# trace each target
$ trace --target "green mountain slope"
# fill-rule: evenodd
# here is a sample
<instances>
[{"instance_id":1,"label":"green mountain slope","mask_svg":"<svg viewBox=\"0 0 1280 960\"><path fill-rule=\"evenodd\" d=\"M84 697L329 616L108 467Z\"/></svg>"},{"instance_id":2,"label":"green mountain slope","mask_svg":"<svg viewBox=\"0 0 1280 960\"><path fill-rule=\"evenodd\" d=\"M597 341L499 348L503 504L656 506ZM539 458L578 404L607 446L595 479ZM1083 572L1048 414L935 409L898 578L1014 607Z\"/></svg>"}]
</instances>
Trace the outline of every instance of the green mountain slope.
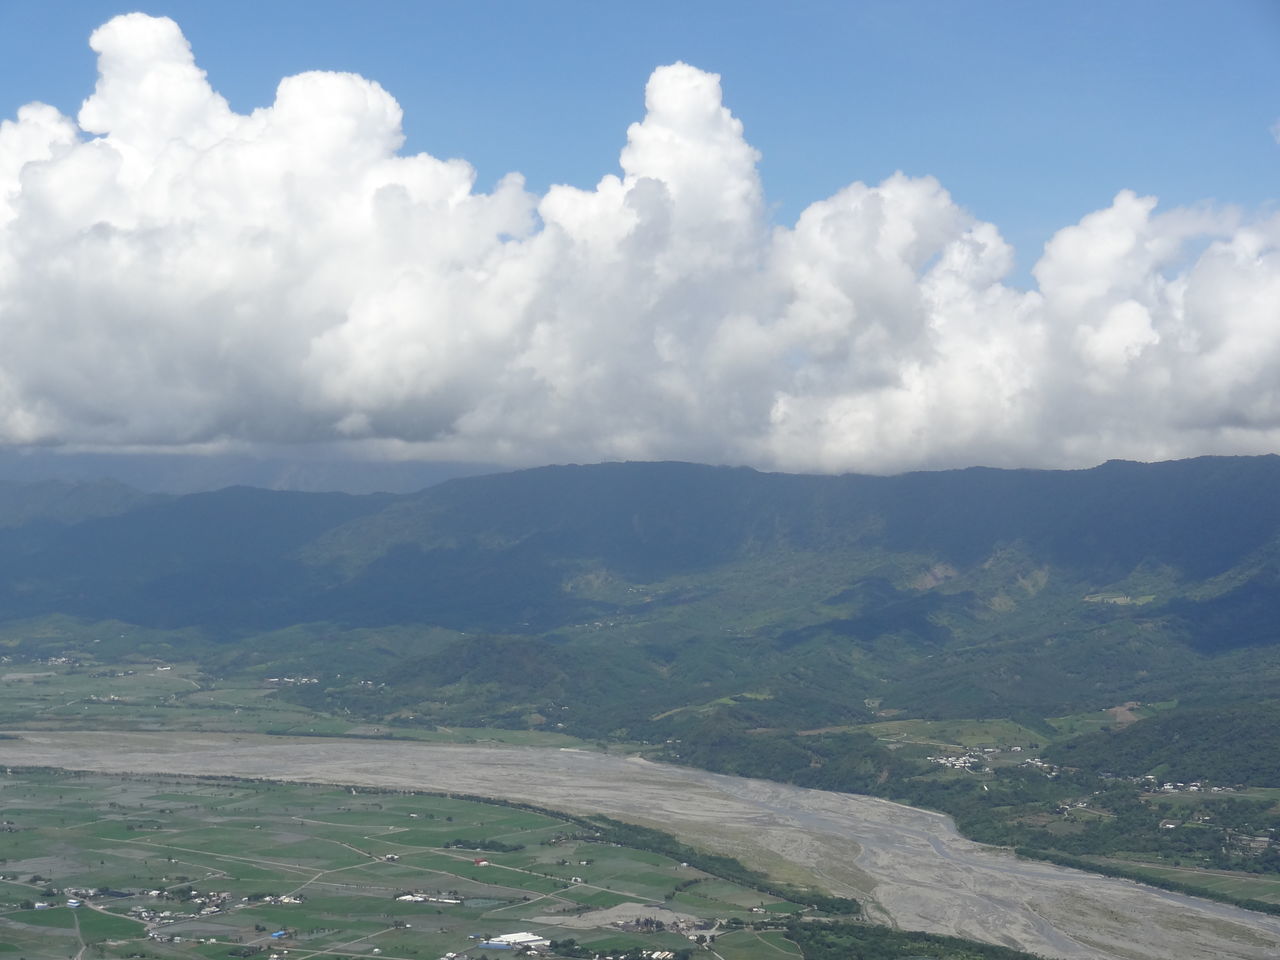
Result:
<instances>
[{"instance_id":1,"label":"green mountain slope","mask_svg":"<svg viewBox=\"0 0 1280 960\"><path fill-rule=\"evenodd\" d=\"M661 759L829 789L864 791L948 811L971 837L1073 858L1167 883L1203 882L1159 870L1220 869L1261 876L1222 896L1280 904L1269 875L1280 871L1280 812L1269 789L1280 787L1280 740L1273 736L1280 656L1280 457L1212 458L1149 465L1115 462L1082 472L969 470L882 477L791 476L669 462L556 467L456 480L408 496L283 493L241 488L184 497L149 498L114 489L0 490L0 644L11 663L40 661L94 677L130 677L128 666L156 657L187 661L186 679L142 721L153 725L191 696L234 717L268 700L313 731L358 729L418 735L440 726L520 729L647 745ZM117 725L129 723L126 700L48 701L30 678L30 700L16 687L9 715L41 702L48 722L69 723L92 708ZM1176 798L1147 793L1146 775L1210 782L1232 791Z\"/></svg>"},{"instance_id":2,"label":"green mountain slope","mask_svg":"<svg viewBox=\"0 0 1280 960\"><path fill-rule=\"evenodd\" d=\"M759 727L837 724L895 709L920 717L1059 715L1135 699L1165 699L1227 683L1241 696L1268 677L1280 609L1280 457L1213 458L1149 465L1113 462L1085 472L962 470L884 478L792 476L670 462L554 467L452 481L408 497L284 493L240 488L170 499L103 494L83 514L15 505L0 533L0 602L8 619L58 614L164 629L196 628L220 644L223 663L284 659L315 672L344 672L305 644L255 644L254 637L300 624L328 624L330 632L397 631L397 641L358 661L364 679L387 685L385 708L511 724L537 714L594 735L621 729L658 736L722 708L750 716ZM343 684L333 683L328 696L343 701ZM51 487L46 505L68 498Z\"/></svg>"},{"instance_id":3,"label":"green mountain slope","mask_svg":"<svg viewBox=\"0 0 1280 960\"><path fill-rule=\"evenodd\" d=\"M0 481L0 528L11 528L44 523L62 525L76 523L90 518L117 515L147 504L167 499L161 496L146 494L114 481L83 482L56 480L43 482L22 482Z\"/></svg>"}]
</instances>

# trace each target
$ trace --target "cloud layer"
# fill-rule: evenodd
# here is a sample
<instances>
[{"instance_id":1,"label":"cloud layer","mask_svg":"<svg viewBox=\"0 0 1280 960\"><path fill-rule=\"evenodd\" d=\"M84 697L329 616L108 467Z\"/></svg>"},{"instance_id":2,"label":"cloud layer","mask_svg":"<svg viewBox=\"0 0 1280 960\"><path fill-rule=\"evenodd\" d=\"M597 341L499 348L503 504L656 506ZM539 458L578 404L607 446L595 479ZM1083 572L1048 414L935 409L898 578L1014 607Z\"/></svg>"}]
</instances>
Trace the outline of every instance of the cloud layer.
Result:
<instances>
[{"instance_id":1,"label":"cloud layer","mask_svg":"<svg viewBox=\"0 0 1280 960\"><path fill-rule=\"evenodd\" d=\"M100 79L74 121L47 105L27 104L0 130L0 444L93 449L251 449L326 444L353 456L469 460L514 464L616 458L679 458L792 470L879 471L972 464L1067 466L1120 457L1143 459L1280 449L1280 219L1209 209L1157 212L1155 200L1122 191L1110 206L1057 233L1034 269L1035 291L1006 285L1013 254L993 225L974 220L934 179L896 175L875 187L856 182L805 210L792 229L770 226L753 148L722 101L718 77L681 63L656 69L646 86L646 116L627 130L620 175L606 175L592 191L558 185L535 197L515 174L483 194L466 162L400 154L402 112L390 93L357 75L315 72L283 79L271 106L238 116L212 88L175 23L130 13L94 32Z\"/></svg>"}]
</instances>

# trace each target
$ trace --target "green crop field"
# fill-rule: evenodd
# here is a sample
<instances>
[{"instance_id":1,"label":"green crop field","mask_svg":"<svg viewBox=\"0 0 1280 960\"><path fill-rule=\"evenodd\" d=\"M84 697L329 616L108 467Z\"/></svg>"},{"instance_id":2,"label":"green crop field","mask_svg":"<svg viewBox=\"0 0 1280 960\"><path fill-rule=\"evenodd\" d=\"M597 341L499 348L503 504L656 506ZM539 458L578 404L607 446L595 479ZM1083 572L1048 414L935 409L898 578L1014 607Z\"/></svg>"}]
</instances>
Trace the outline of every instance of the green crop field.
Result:
<instances>
[{"instance_id":1,"label":"green crop field","mask_svg":"<svg viewBox=\"0 0 1280 960\"><path fill-rule=\"evenodd\" d=\"M1191 885L1204 890L1241 899L1249 899L1280 905L1280 879L1273 876L1255 876L1241 873L1198 869L1191 867L1176 867L1161 865L1138 864L1130 860L1122 861L1104 858L1089 858L1097 862L1122 866L1136 875Z\"/></svg>"},{"instance_id":2,"label":"green crop field","mask_svg":"<svg viewBox=\"0 0 1280 960\"><path fill-rule=\"evenodd\" d=\"M727 953L731 952L742 960L781 960L785 957L799 958L801 954L795 944L787 940L777 931L756 931L745 929L723 934L716 939L716 952Z\"/></svg>"},{"instance_id":3,"label":"green crop field","mask_svg":"<svg viewBox=\"0 0 1280 960\"><path fill-rule=\"evenodd\" d=\"M799 953L779 932L752 931L749 925L802 908L651 852L598 841L581 824L523 808L435 796L249 781L94 775L17 769L0 776L0 801L6 820L0 843L0 954L36 960L143 957L159 960L222 960L240 957L371 958L414 960L452 953L479 957L479 939L526 931L556 941L572 939L594 951L688 951L691 936L724 936L716 951L726 960Z\"/></svg>"},{"instance_id":4,"label":"green crop field","mask_svg":"<svg viewBox=\"0 0 1280 960\"><path fill-rule=\"evenodd\" d=\"M1044 741L1045 737L1012 721L999 719L995 720L957 720L939 721L917 720L889 721L847 728L870 733L881 739L893 742L916 743L942 746L971 747L991 746L996 747L1027 746Z\"/></svg>"},{"instance_id":5,"label":"green crop field","mask_svg":"<svg viewBox=\"0 0 1280 960\"><path fill-rule=\"evenodd\" d=\"M247 674L212 678L191 661L138 658L122 661L95 658L93 646L79 642L66 663L56 658L0 667L0 726L30 729L120 729L254 733L303 736L344 736L364 738L393 738L446 743L496 743L517 746L561 747L596 750L605 746L551 731L404 724L375 724L310 709L285 699L288 684L270 682L269 677Z\"/></svg>"}]
</instances>

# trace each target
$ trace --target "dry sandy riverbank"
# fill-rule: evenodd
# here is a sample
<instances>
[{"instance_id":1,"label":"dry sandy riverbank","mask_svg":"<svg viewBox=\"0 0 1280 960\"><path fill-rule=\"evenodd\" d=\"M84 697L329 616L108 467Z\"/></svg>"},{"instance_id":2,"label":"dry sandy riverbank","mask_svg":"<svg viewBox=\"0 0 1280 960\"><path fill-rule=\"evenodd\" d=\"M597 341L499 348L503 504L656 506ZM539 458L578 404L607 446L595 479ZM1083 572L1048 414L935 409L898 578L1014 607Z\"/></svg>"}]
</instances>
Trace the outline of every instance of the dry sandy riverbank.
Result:
<instances>
[{"instance_id":1,"label":"dry sandy riverbank","mask_svg":"<svg viewBox=\"0 0 1280 960\"><path fill-rule=\"evenodd\" d=\"M0 741L0 763L106 771L228 775L450 791L519 800L579 813L595 812L658 827L793 880L811 879L834 892L866 899L873 915L904 928L947 933L1009 945L1051 957L1098 960L1261 960L1280 957L1280 919L1041 863L1019 861L1008 853L964 840L944 816L866 797L810 790L581 751L203 734L19 732L20 741Z\"/></svg>"}]
</instances>

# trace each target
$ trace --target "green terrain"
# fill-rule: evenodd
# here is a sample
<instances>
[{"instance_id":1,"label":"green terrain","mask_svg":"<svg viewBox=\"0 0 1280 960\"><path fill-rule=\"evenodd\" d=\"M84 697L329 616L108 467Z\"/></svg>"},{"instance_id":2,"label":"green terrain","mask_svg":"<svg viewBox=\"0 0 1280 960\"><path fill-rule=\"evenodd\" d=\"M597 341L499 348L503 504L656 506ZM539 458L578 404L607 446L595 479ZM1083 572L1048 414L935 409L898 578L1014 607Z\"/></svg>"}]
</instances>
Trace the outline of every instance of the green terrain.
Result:
<instances>
[{"instance_id":1,"label":"green terrain","mask_svg":"<svg viewBox=\"0 0 1280 960\"><path fill-rule=\"evenodd\" d=\"M410 496L292 494L240 488L183 497L145 496L111 485L0 486L0 722L9 727L188 729L583 745L822 788L871 793L949 812L971 838L1274 910L1278 903L1280 809L1268 788L1280 788L1280 457L1212 458L1149 465L1115 462L1088 471L949 471L890 477L803 477L673 463L558 467L452 481Z\"/></svg>"},{"instance_id":2,"label":"green terrain","mask_svg":"<svg viewBox=\"0 0 1280 960\"><path fill-rule=\"evenodd\" d=\"M499 954L498 938L522 933L541 937L556 955L681 959L713 949L724 960L749 960L780 955L821 957L831 940L873 944L880 957L1015 958L1028 955L941 937L901 933L849 922L855 903L795 891L796 900L783 899L768 881L727 858L703 855L663 835L618 824L557 816L549 811L422 794L236 780L110 776L17 769L0 776L0 804L6 812L0 842L0 953L40 960L73 957L215 960L254 957L390 960Z\"/></svg>"}]
</instances>

